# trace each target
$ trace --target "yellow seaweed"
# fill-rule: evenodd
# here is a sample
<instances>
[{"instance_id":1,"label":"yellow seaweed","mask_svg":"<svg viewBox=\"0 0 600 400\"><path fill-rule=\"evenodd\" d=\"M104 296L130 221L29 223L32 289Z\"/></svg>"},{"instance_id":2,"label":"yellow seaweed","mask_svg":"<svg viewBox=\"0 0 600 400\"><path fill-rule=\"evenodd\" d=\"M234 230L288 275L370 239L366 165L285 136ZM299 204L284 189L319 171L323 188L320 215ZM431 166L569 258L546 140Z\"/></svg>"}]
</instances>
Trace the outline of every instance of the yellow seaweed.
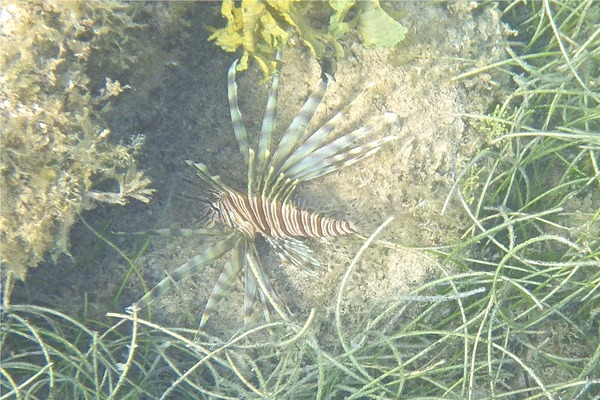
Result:
<instances>
[{"instance_id":1,"label":"yellow seaweed","mask_svg":"<svg viewBox=\"0 0 600 400\"><path fill-rule=\"evenodd\" d=\"M224 0L221 7L221 13L226 20L226 25L221 29L210 28L214 33L207 39L214 42L226 52L235 52L241 47L243 51L237 70L247 69L250 56L257 61L266 79L272 74L276 65L275 55L277 50L285 47L292 35L297 36L300 42L306 46L315 58L321 62L327 58L339 59L345 55L339 40L356 26L365 45L385 48L394 46L405 38L406 28L389 16L380 6L378 0L373 0L366 2L351 0L333 0L318 2L301 2L297 0L243 0L237 5L231 0ZM309 18L305 17L310 11L319 10L324 6L329 8L330 15L327 29L319 29L312 26ZM346 22L347 14L353 7L357 7L357 16Z\"/></svg>"},{"instance_id":2,"label":"yellow seaweed","mask_svg":"<svg viewBox=\"0 0 600 400\"><path fill-rule=\"evenodd\" d=\"M238 66L238 70L245 70L248 65L248 61L250 54L256 60L266 76L270 75L275 67L275 61L273 49L281 48L289 39L289 35L284 28L275 19L266 8L265 2L257 0L242 0L240 7L235 7L233 0L225 0L222 5L221 10L222 15L228 20L225 27L214 31L208 40L212 40L224 50L230 52L234 52L241 46L244 50ZM273 8L285 10L290 8L289 1L266 2L274 4Z\"/></svg>"},{"instance_id":3,"label":"yellow seaweed","mask_svg":"<svg viewBox=\"0 0 600 400\"><path fill-rule=\"evenodd\" d=\"M361 2L361 12L359 16L358 26L363 42L367 47L372 46L380 48L389 48L393 47L404 39L407 29L391 17L380 7L379 2L375 1Z\"/></svg>"}]
</instances>

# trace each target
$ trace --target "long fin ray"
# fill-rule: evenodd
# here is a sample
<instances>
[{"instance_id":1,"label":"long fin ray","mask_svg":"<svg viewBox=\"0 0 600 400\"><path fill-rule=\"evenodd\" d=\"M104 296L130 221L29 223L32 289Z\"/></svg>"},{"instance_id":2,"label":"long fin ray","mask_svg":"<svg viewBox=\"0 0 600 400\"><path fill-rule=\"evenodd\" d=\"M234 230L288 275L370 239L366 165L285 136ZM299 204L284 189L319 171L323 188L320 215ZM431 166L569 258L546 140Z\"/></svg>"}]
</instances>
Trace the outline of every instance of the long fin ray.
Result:
<instances>
[{"instance_id":1,"label":"long fin ray","mask_svg":"<svg viewBox=\"0 0 600 400\"><path fill-rule=\"evenodd\" d=\"M243 268L243 256L242 252L244 245L238 241L234 246L231 257L227 262L216 283L212 291L206 304L200 321L199 328L200 329L205 325L207 321L213 314L221 300L229 290L232 282L239 274Z\"/></svg>"},{"instance_id":2,"label":"long fin ray","mask_svg":"<svg viewBox=\"0 0 600 400\"><path fill-rule=\"evenodd\" d=\"M385 122L389 121L397 115L389 113L370 124L355 130L342 136L326 145L315 150L287 171L285 173L286 177L293 179L297 179L307 171L313 168L318 168L326 160L331 157L341 153L354 142L360 139Z\"/></svg>"},{"instance_id":3,"label":"long fin ray","mask_svg":"<svg viewBox=\"0 0 600 400\"><path fill-rule=\"evenodd\" d=\"M277 171L281 164L298 145L300 143L305 140L306 133L306 129L313 117L317 108L324 96L330 80L328 78L327 82L321 81L318 87L313 92L302 107L297 115L292 121L280 141L270 163L270 167Z\"/></svg>"},{"instance_id":4,"label":"long fin ray","mask_svg":"<svg viewBox=\"0 0 600 400\"><path fill-rule=\"evenodd\" d=\"M173 229L167 228L165 229L155 229L142 231L124 232L112 232L113 234L118 235L157 236L161 236L165 237L170 236L179 236L183 237L190 236L223 236L223 231L219 229L195 228L183 228Z\"/></svg>"},{"instance_id":5,"label":"long fin ray","mask_svg":"<svg viewBox=\"0 0 600 400\"><path fill-rule=\"evenodd\" d=\"M238 101L237 86L235 78L236 74L236 68L238 60L236 59L232 64L228 72L228 96L231 120L240 151L244 159L246 165L249 166L249 143L246 129L243 123L242 115L239 108Z\"/></svg>"},{"instance_id":6,"label":"long fin ray","mask_svg":"<svg viewBox=\"0 0 600 400\"><path fill-rule=\"evenodd\" d=\"M230 250L242 239L242 235L238 232L233 232L229 236L183 264L167 277L162 280L141 298L135 303L140 308L149 304L172 287L174 283L177 283L195 273L201 268L210 263L218 259Z\"/></svg>"},{"instance_id":7,"label":"long fin ray","mask_svg":"<svg viewBox=\"0 0 600 400\"><path fill-rule=\"evenodd\" d=\"M303 160L306 156L325 144L328 137L342 120L352 106L367 90L373 86L371 82L363 88L359 94L355 96L353 100L331 118L322 126L316 131L302 144L288 157L282 165L279 171L283 173Z\"/></svg>"},{"instance_id":8,"label":"long fin ray","mask_svg":"<svg viewBox=\"0 0 600 400\"><path fill-rule=\"evenodd\" d=\"M314 179L346 167L358 162L376 153L380 149L382 144L398 138L395 136L388 136L377 140L332 156L322 161L319 165L315 165L313 168L307 169L301 172L296 176L293 177L300 181L305 182L309 180Z\"/></svg>"},{"instance_id":9,"label":"long fin ray","mask_svg":"<svg viewBox=\"0 0 600 400\"><path fill-rule=\"evenodd\" d=\"M251 273L254 277L258 286L258 288L266 298L268 302L284 321L289 321L291 314L287 308L287 307L279 297L271 285L268 278L261 265L255 246L250 247L251 252L247 253L246 257Z\"/></svg>"},{"instance_id":10,"label":"long fin ray","mask_svg":"<svg viewBox=\"0 0 600 400\"><path fill-rule=\"evenodd\" d=\"M258 161L257 180L258 184L257 191L260 190L261 183L265 176L265 169L269 162L272 143L272 135L275 127L276 115L276 108L279 78L277 71L273 78L271 90L267 103L263 120L259 141L258 152L257 157Z\"/></svg>"},{"instance_id":11,"label":"long fin ray","mask_svg":"<svg viewBox=\"0 0 600 400\"><path fill-rule=\"evenodd\" d=\"M244 324L249 324L252 315L252 311L258 288L255 276L252 272L248 265L248 253L246 253L244 259L244 291L243 312ZM246 250L249 248L246 246Z\"/></svg>"}]
</instances>

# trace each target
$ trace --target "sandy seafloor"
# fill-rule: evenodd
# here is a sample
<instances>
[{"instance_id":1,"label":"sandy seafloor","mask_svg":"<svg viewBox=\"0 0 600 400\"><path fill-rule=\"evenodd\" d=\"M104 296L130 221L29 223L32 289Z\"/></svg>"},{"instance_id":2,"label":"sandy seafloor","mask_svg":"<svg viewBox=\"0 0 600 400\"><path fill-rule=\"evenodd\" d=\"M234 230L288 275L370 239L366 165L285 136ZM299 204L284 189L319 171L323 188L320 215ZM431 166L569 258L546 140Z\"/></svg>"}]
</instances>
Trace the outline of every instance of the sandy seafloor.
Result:
<instances>
[{"instance_id":1,"label":"sandy seafloor","mask_svg":"<svg viewBox=\"0 0 600 400\"><path fill-rule=\"evenodd\" d=\"M408 28L407 39L391 50L364 49L357 35L347 35L342 42L347 56L338 62L336 76L311 126L313 130L353 99L370 80L375 86L351 108L341 133L373 121L385 112L395 112L400 119L373 132L372 139L392 134L399 137L372 157L340 171L299 186L294 202L304 207L336 218L354 221L366 236L391 215L395 218L380 237L402 245L422 247L444 245L457 238L465 221L453 202L444 216L439 213L458 172L485 143L461 114L485 113L507 83L485 73L463 80L453 80L459 73L503 58L507 29L499 22L499 14L491 5L471 9L468 3L442 4L399 2L394 5L402 12L401 22ZM153 64L130 72L123 82L133 88L120 96L107 119L112 132L125 138L133 134L145 134L147 141L140 158L141 167L150 177L157 192L151 204L132 203L126 207L101 207L83 215L89 223L101 230L127 254L135 254L145 240L136 236L112 236L109 231L134 231L153 228L202 228L200 198L204 189L185 159L204 163L225 182L238 189L245 188L246 171L231 127L227 98L226 73L236 54L226 53L205 41L209 34L198 20L213 12L214 5L190 4L190 14L180 17L196 23L169 31L169 42ZM144 294L139 278L132 274L115 306L109 306L129 267L124 260L79 224L72 234L74 262L66 258L58 265L40 267L29 276L27 296L42 304L53 304L74 313L81 313L87 295L88 317L101 319L109 311L120 311ZM345 237L325 242L311 241L310 245L321 265L314 277L281 265L277 256L263 243L258 246L261 259L274 287L299 322L304 321L313 307L317 313L313 326L325 342L332 333L329 328L340 280L363 241L355 237ZM365 252L346 289L342 308L344 323L353 327L384 303L393 300L437 271L437 263L419 251L391 250L375 244ZM164 325L195 327L226 258L221 259L167 293L153 304L153 318ZM278 134L287 126L320 79L320 67L307 50L300 46L284 51L278 105ZM149 287L216 241L200 237L156 237L136 263ZM260 129L270 83L256 84L263 77L253 64L249 70L238 74L239 104L249 133L255 138ZM228 336L242 324L243 284L238 281L205 328L217 335ZM254 317L263 318L257 301Z\"/></svg>"}]
</instances>

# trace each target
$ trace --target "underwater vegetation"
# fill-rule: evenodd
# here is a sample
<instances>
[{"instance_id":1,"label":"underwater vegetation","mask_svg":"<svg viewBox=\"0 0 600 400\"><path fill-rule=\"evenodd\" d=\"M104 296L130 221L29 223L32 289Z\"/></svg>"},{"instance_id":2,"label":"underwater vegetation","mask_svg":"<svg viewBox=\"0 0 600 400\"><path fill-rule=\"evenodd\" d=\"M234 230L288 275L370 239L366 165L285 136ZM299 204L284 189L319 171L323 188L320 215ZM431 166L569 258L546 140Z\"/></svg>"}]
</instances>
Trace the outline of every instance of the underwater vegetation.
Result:
<instances>
[{"instance_id":1,"label":"underwater vegetation","mask_svg":"<svg viewBox=\"0 0 600 400\"><path fill-rule=\"evenodd\" d=\"M110 107L111 100L129 87L109 77L91 79L88 69L90 65L114 71L126 64L128 55L114 45L128 30L137 27L122 4L110 2L99 3L39 1L5 1L1 10L0 63L3 69L0 79L1 172L2 190L0 225L2 248L2 264L21 278L25 277L28 268L34 267L49 254L54 259L63 253L68 254L68 234L79 210L92 208L97 202L125 204L131 197L147 203L152 192L147 186L151 183L136 167L135 157L144 141L143 135L131 137L128 143L112 143L110 131L101 118ZM112 69L107 63L115 63Z\"/></svg>"},{"instance_id":2,"label":"underwater vegetation","mask_svg":"<svg viewBox=\"0 0 600 400\"><path fill-rule=\"evenodd\" d=\"M372 245L393 226L385 221L344 267L346 271L334 289L335 307L327 316L332 325L319 325L319 309L314 309L303 322L279 320L237 327L225 333L206 329L195 341L196 327L165 325L144 318L138 311L110 313L100 321L94 321L86 311L99 304L90 299L81 315L72 315L55 306L38 306L11 296L11 273L3 283L0 299L1 348L0 399L54 398L79 399L238 399L242 398L299 399L555 399L592 400L600 396L600 135L600 98L598 89L600 36L598 26L600 8L591 0L514 2L500 2L501 20L519 32L502 60L479 64L480 54L463 60L467 68L448 75L454 82L484 75L509 77L504 92L492 92L498 104L493 114L471 114L465 117L487 141L472 161L458 170L454 187L447 194L449 207L457 204L469 221L461 236L447 246L422 250L436 260L432 276L357 318L349 319L342 306L355 298L349 280L361 272L361 263L374 268L382 267L367 261ZM426 3L422 11L445 5Z\"/></svg>"},{"instance_id":3,"label":"underwater vegetation","mask_svg":"<svg viewBox=\"0 0 600 400\"><path fill-rule=\"evenodd\" d=\"M302 42L329 74L327 65L344 56L344 51L339 41L345 34L357 28L364 45L385 48L392 47L404 39L407 29L388 14L381 6L378 0L363 1L347 0L335 0L310 2L294 0L242 0L237 7L233 0L227 0L222 2L221 13L227 22L225 27L219 29L211 28L214 32L209 38L225 51L234 52L241 47L243 54L237 67L239 71L247 69L250 56L256 61L267 78L275 71L276 63L275 54L289 43L294 38ZM329 18L324 27L317 27L307 15L318 15L322 19Z\"/></svg>"},{"instance_id":4,"label":"underwater vegetation","mask_svg":"<svg viewBox=\"0 0 600 400\"><path fill-rule=\"evenodd\" d=\"M378 152L382 145L397 138L393 136L386 136L364 144L359 144L371 131L396 118L395 114L387 113L369 124L333 139L334 131L344 119L352 102L312 133L307 128L324 96L332 78L320 82L291 123L277 144L273 143L276 114L277 93L279 78L275 74L256 149L251 146L238 104L237 85L235 79L237 60L230 67L228 75L228 94L231 118L235 135L247 169L247 191L240 192L223 183L220 177L211 175L204 164L187 161L189 165L195 167L198 176L208 187L209 198L205 200L209 224L219 223L225 229L193 229L134 232L140 234L226 236L182 265L159 283L134 305L136 309L147 305L173 285L227 254L231 254L206 304L200 323L200 329L204 326L236 278L242 274L245 289L244 298L244 321L249 323L257 293L267 321L271 321L270 312L271 307L284 322L292 320L289 310L274 290L262 265L255 242L257 236L262 236L284 264L311 273L311 268L320 265L312 254L312 250L298 238L330 239L347 234L359 234L357 228L350 222L327 217L294 205L291 200L298 184L338 171Z\"/></svg>"}]
</instances>

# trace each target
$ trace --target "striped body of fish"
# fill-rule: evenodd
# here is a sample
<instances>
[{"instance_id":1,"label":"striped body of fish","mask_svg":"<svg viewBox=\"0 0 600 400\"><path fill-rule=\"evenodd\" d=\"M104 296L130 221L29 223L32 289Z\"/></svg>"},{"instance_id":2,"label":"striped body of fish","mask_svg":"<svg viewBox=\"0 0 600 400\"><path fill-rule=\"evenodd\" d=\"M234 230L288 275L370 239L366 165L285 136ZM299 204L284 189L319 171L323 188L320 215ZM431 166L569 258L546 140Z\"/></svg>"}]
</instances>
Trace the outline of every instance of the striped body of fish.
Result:
<instances>
[{"instance_id":1,"label":"striped body of fish","mask_svg":"<svg viewBox=\"0 0 600 400\"><path fill-rule=\"evenodd\" d=\"M311 273L318 262L312 257L310 248L298 238L330 238L358 232L352 223L327 217L295 206L290 200L298 184L341 169L377 152L383 144L397 137L388 136L363 144L356 143L378 126L395 118L395 114L386 114L367 125L350 132L331 138L333 132L349 109L351 103L312 133L307 129L325 93L330 80L320 82L282 136L277 145L273 146L273 133L276 115L278 76L274 77L256 150L251 148L237 100L237 85L235 80L236 60L228 71L228 95L233 128L247 171L247 191L242 193L231 188L221 181L221 177L211 175L204 164L185 161L196 169L197 175L209 186L214 198L211 207L213 220L225 226L229 232L226 237L182 265L147 293L135 304L140 307L146 305L165 291L172 285L225 255L230 255L206 304L200 323L201 328L213 313L234 279L242 273L245 288L244 297L244 321L250 318L255 298L259 295L266 319L270 321L270 308L285 320L290 320L290 313L272 287L262 267L255 244L255 235L260 234L285 263ZM216 229L185 229L178 232L182 234L223 235L223 231ZM165 234L165 229L143 233Z\"/></svg>"},{"instance_id":2,"label":"striped body of fish","mask_svg":"<svg viewBox=\"0 0 600 400\"><path fill-rule=\"evenodd\" d=\"M249 238L254 238L256 232L267 238L285 239L291 237L322 238L332 238L343 235L357 232L353 224L349 222L326 217L304 209L299 208L289 202L284 204L257 196L250 197L235 192L221 194L215 204L221 222L231 228L238 229Z\"/></svg>"}]
</instances>

